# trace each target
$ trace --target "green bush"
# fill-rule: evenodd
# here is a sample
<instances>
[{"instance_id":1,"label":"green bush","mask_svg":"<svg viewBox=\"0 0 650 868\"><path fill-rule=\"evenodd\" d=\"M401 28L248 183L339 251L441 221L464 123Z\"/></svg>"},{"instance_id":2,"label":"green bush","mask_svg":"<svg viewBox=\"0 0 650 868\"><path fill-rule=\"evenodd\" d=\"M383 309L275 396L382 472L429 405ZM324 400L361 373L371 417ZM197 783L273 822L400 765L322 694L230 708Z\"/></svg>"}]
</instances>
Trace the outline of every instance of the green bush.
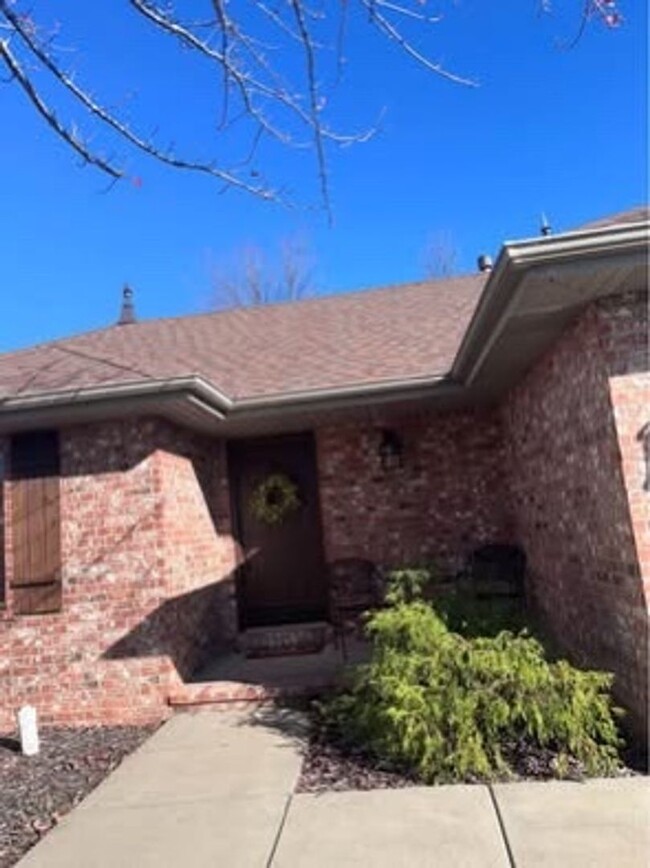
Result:
<instances>
[{"instance_id":1,"label":"green bush","mask_svg":"<svg viewBox=\"0 0 650 868\"><path fill-rule=\"evenodd\" d=\"M422 598L436 582L440 580L440 573L434 565L420 566L404 567L391 570L387 576L385 596L386 602L392 605L412 602Z\"/></svg>"},{"instance_id":2,"label":"green bush","mask_svg":"<svg viewBox=\"0 0 650 868\"><path fill-rule=\"evenodd\" d=\"M358 669L351 688L332 699L322 707L324 724L333 737L366 752L382 762L414 773L425 782L482 779L507 776L513 772L509 758L509 746L522 743L556 752L555 773L560 777L571 764L579 763L585 774L609 774L618 766L619 739L615 718L620 713L610 701L611 675L577 670L565 661L547 662L541 644L529 636L503 632L495 637L467 638L454 633L426 602L416 601L400 602L371 616L366 629L373 644L372 662Z\"/></svg>"},{"instance_id":3,"label":"green bush","mask_svg":"<svg viewBox=\"0 0 650 868\"><path fill-rule=\"evenodd\" d=\"M460 590L438 596L433 606L450 631L469 637L494 637L504 631L519 633L529 626L529 619L524 609L524 602L521 598L511 597L495 597L477 598L471 593Z\"/></svg>"},{"instance_id":4,"label":"green bush","mask_svg":"<svg viewBox=\"0 0 650 868\"><path fill-rule=\"evenodd\" d=\"M385 600L392 605L412 602L426 598L431 599L436 610L450 630L465 636L495 636L504 630L519 632L528 626L529 621L524 610L524 598L518 597L492 595L483 597L477 596L470 582L459 578L444 582L441 570L434 564L404 567L390 571L387 576Z\"/></svg>"}]
</instances>

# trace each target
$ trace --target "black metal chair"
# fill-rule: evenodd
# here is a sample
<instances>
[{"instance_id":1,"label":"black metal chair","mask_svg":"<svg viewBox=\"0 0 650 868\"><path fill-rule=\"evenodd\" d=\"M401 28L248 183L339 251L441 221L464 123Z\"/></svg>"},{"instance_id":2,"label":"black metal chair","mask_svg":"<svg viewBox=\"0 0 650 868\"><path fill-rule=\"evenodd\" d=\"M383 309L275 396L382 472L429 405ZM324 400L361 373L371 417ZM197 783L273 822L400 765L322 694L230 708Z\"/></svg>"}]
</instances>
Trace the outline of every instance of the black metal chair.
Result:
<instances>
[{"instance_id":1,"label":"black metal chair","mask_svg":"<svg viewBox=\"0 0 650 868\"><path fill-rule=\"evenodd\" d=\"M337 646L341 648L343 656L347 661L346 634L357 632L362 615L369 610L381 606L383 602L384 590L383 578L380 570L371 560L358 557L350 557L336 560L330 563L328 568L329 582L329 615Z\"/></svg>"},{"instance_id":2,"label":"black metal chair","mask_svg":"<svg viewBox=\"0 0 650 868\"><path fill-rule=\"evenodd\" d=\"M502 596L523 597L525 588L526 556L522 549L516 545L496 544L486 544L474 550L469 558L467 574L474 593L477 597L489 596Z\"/></svg>"}]
</instances>

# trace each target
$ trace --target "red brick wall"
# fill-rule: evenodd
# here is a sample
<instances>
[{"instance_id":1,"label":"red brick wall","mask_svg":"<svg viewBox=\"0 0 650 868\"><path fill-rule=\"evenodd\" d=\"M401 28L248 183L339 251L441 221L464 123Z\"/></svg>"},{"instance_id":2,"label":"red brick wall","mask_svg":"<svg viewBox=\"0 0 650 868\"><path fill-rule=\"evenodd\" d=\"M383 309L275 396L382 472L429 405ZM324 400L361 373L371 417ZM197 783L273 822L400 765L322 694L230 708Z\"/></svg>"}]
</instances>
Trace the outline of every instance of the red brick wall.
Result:
<instances>
[{"instance_id":1,"label":"red brick wall","mask_svg":"<svg viewBox=\"0 0 650 868\"><path fill-rule=\"evenodd\" d=\"M208 506L214 492L224 485L224 453L216 443L179 432L162 423L143 420L66 429L61 432L62 473L61 506L63 578L63 607L60 613L32 616L13 616L10 588L5 609L0 611L0 730L12 725L14 710L27 701L37 706L44 720L69 723L151 720L161 717L169 687L198 660L205 646L203 629L215 611L217 598L228 597L228 589L220 582L231 575L234 554L227 500L219 496ZM8 521L7 572L11 575L11 525ZM6 515L11 515L11 483L5 485Z\"/></svg>"},{"instance_id":2,"label":"red brick wall","mask_svg":"<svg viewBox=\"0 0 650 868\"><path fill-rule=\"evenodd\" d=\"M510 394L503 407L513 501L520 540L528 555L530 589L556 639L581 663L615 672L618 695L633 710L633 723L642 728L647 707L648 651L648 585L644 586L638 560L641 555L647 584L650 555L646 478L648 470L640 433L648 423L649 400L646 344L647 314L646 301L641 295L600 302L586 313Z\"/></svg>"},{"instance_id":3,"label":"red brick wall","mask_svg":"<svg viewBox=\"0 0 650 868\"><path fill-rule=\"evenodd\" d=\"M383 471L377 452L381 434L378 427L356 424L324 428L317 431L317 446L325 549L329 559L352 556L366 556L386 566L435 560L450 566L460 566L465 555L481 542L512 542L512 534L508 495L504 486L502 434L498 417L492 412L450 412L443 415L424 414L391 421L390 428L398 433L404 445L403 468Z\"/></svg>"},{"instance_id":4,"label":"red brick wall","mask_svg":"<svg viewBox=\"0 0 650 868\"><path fill-rule=\"evenodd\" d=\"M434 560L455 568L477 543L521 541L529 558L531 591L558 637L580 662L616 671L620 696L642 717L647 685L647 592L639 568L639 558L648 583L650 567L648 383L643 300L629 298L594 306L529 373L498 411L463 411L405 416L389 422L404 444L403 468L384 471L378 456L380 426L356 423L324 427L316 432L324 542L327 557L367 556L386 566ZM218 644L231 642L237 628L232 573L238 556L232 534L224 447L216 439L199 437L154 420L127 421L62 430L63 611L48 615L14 617L10 590L0 614L0 730L12 725L14 710L26 701L37 705L44 720L68 723L144 721L161 717L169 692ZM7 521L7 573L11 574L11 521ZM11 515L11 483L5 485L5 515Z\"/></svg>"},{"instance_id":5,"label":"red brick wall","mask_svg":"<svg viewBox=\"0 0 650 868\"><path fill-rule=\"evenodd\" d=\"M230 503L224 441L215 441L186 454L180 449L167 448L159 457L160 484L163 495L162 533L166 544L166 574L168 599L163 608L159 632L173 644L173 660L181 677L187 677L208 654L217 648L231 646L237 634L237 618L235 597L234 566L237 553L231 530ZM174 439L183 441L181 432Z\"/></svg>"}]
</instances>

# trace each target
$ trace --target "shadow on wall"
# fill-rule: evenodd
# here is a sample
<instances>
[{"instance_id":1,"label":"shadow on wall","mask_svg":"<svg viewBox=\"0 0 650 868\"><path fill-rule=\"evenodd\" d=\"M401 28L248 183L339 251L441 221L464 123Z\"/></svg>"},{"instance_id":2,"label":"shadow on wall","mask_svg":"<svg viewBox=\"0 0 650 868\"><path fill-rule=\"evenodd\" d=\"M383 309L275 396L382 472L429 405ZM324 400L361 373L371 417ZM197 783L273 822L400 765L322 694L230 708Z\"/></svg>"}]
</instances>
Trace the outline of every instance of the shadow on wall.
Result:
<instances>
[{"instance_id":1,"label":"shadow on wall","mask_svg":"<svg viewBox=\"0 0 650 868\"><path fill-rule=\"evenodd\" d=\"M66 477L88 477L132 471L148 459L160 447L158 442L167 430L166 423L159 423L154 419L117 420L76 426L69 430L63 429L61 433L61 476Z\"/></svg>"},{"instance_id":2,"label":"shadow on wall","mask_svg":"<svg viewBox=\"0 0 650 868\"><path fill-rule=\"evenodd\" d=\"M68 491L73 505L80 499L82 511L86 504L86 479L92 502L113 492L108 476L114 476L123 499L107 498L103 532L98 536L89 523L92 546L85 546L84 517L81 513L74 543L73 565L66 568L66 578L82 584L86 573L95 579L112 572L126 586L134 582L144 591L142 601L133 600L133 615L139 622L125 635L103 652L102 659L117 659L168 656L183 679L204 661L205 656L231 641L235 621L234 574L213 574L210 584L187 590L168 590L176 595L163 598L168 584L164 566L152 561L156 551L149 550L152 529L160 519L164 508L168 517L175 506L173 491L158 487L158 471L145 465L158 450L189 462L192 470L183 478L192 479L201 495L196 497L196 509L210 519L215 537L231 537L230 519L220 500L221 475L224 471L222 454L217 441L179 429L161 419L141 418L78 427L61 438L62 476L78 479ZM149 593L153 581L161 587L157 608L148 611L150 605L157 605ZM130 574L124 574L125 556L133 567Z\"/></svg>"},{"instance_id":3,"label":"shadow on wall","mask_svg":"<svg viewBox=\"0 0 650 868\"><path fill-rule=\"evenodd\" d=\"M114 660L160 656L164 655L169 657L181 678L185 680L212 655L229 647L234 639L233 631L234 615L234 572L214 583L175 597L167 599L151 612L125 636L108 648L102 655L103 659Z\"/></svg>"},{"instance_id":4,"label":"shadow on wall","mask_svg":"<svg viewBox=\"0 0 650 868\"><path fill-rule=\"evenodd\" d=\"M646 491L650 491L650 422L647 422L639 431L637 435L637 440L642 444L643 456L645 471L643 485L643 489Z\"/></svg>"}]
</instances>

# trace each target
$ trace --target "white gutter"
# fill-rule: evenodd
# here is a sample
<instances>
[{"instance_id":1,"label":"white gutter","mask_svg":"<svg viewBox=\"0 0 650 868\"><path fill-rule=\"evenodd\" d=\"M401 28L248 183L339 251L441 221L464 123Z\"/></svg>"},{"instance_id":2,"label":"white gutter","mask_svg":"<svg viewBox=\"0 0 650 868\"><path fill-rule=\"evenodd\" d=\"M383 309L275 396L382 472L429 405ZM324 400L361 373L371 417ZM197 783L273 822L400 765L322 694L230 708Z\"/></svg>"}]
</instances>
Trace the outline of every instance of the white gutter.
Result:
<instances>
[{"instance_id":1,"label":"white gutter","mask_svg":"<svg viewBox=\"0 0 650 868\"><path fill-rule=\"evenodd\" d=\"M153 396L160 397L186 392L197 396L223 415L232 407L232 402L206 380L199 376L153 379L123 383L93 386L0 398L0 411L19 411L90 403L110 399L128 399Z\"/></svg>"},{"instance_id":2,"label":"white gutter","mask_svg":"<svg viewBox=\"0 0 650 868\"><path fill-rule=\"evenodd\" d=\"M521 289L521 278L525 270L550 264L560 265L589 257L619 256L631 253L647 253L650 236L650 221L602 227L558 235L504 243L492 272L484 288L478 305L462 340L453 363L451 373L452 379L470 385L502 330L510 312L516 303Z\"/></svg>"},{"instance_id":3,"label":"white gutter","mask_svg":"<svg viewBox=\"0 0 650 868\"><path fill-rule=\"evenodd\" d=\"M570 256L573 258L596 253L600 255L618 254L629 248L634 248L647 243L650 237L650 222L646 220L640 222L615 225L577 231L554 236L539 237L504 243L502 250L507 251L511 261L518 267L543 264Z\"/></svg>"},{"instance_id":4,"label":"white gutter","mask_svg":"<svg viewBox=\"0 0 650 868\"><path fill-rule=\"evenodd\" d=\"M377 396L383 397L397 393L406 395L414 391L427 390L442 384L449 384L449 377L445 375L417 377L389 380L366 384L358 384L347 386L303 390L235 400L232 407L233 413L244 413L257 410L314 403L318 403L350 399L355 400Z\"/></svg>"},{"instance_id":5,"label":"white gutter","mask_svg":"<svg viewBox=\"0 0 650 868\"><path fill-rule=\"evenodd\" d=\"M390 380L374 383L321 389L310 389L237 400L231 399L202 377L194 375L164 379L152 379L116 384L110 384L17 396L0 399L0 414L40 412L66 407L77 408L117 401L134 401L151 398L164 400L182 398L222 421L233 415L259 414L279 409L299 409L312 404L319 405L341 402L360 402L374 398L390 398L394 396L411 396L443 384L451 385L447 376L432 376Z\"/></svg>"}]
</instances>

